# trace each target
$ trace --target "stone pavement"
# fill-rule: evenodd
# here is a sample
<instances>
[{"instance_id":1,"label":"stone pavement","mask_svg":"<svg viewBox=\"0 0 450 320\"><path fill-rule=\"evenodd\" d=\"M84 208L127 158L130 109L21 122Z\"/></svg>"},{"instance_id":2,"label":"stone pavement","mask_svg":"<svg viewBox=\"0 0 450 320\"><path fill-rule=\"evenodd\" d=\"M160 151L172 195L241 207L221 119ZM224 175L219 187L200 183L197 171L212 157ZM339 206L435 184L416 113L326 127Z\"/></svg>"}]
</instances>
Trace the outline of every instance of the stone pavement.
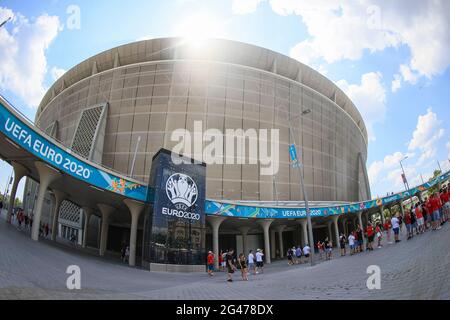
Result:
<instances>
[{"instance_id":1,"label":"stone pavement","mask_svg":"<svg viewBox=\"0 0 450 320\"><path fill-rule=\"evenodd\" d=\"M313 267L306 265L287 266L286 261L278 261L266 267L264 274L251 275L248 282L240 281L240 273L235 273L233 283L227 283L225 274L220 272L211 278L204 274L158 273L129 267L118 263L114 263L90 254L47 241L33 242L25 232L20 232L0 219L0 299L186 299L191 300L210 299L235 299L239 300L274 299L450 299L450 249L450 223L445 224L441 230L424 234L398 244L386 245L383 248L349 257L339 257L329 261L322 261ZM66 285L66 268L70 265L78 265L81 269L81 290L67 290ZM378 265L381 269L381 290L367 290L366 281L369 276L366 272L368 265Z\"/></svg>"}]
</instances>

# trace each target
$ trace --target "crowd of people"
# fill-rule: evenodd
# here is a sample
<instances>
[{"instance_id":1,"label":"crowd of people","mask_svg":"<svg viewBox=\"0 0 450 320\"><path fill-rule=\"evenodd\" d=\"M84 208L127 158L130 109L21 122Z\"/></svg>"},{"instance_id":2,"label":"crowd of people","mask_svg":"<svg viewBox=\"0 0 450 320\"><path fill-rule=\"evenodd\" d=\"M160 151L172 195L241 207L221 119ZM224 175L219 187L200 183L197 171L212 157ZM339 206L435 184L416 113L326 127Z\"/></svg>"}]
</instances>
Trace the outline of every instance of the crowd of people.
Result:
<instances>
[{"instance_id":1,"label":"crowd of people","mask_svg":"<svg viewBox=\"0 0 450 320\"><path fill-rule=\"evenodd\" d=\"M414 203L400 212L396 213L392 218L386 218L384 223L368 221L366 229L359 225L346 236L343 232L339 234L339 252L341 256L346 256L348 246L350 256L364 251L364 240L366 240L365 251L373 251L375 244L379 249L383 246L382 241L385 235L388 244L401 242L400 235L405 225L407 240L426 232L438 230L448 221L450 213L450 189L446 187L438 192L433 193L422 202ZM263 250L257 249L255 254L251 249L247 255L243 253L236 255L233 248L225 251L221 251L218 257L219 271L227 272L227 281L232 283L234 271L240 270L243 281L247 281L249 274L257 275L264 272L264 255ZM309 260L311 249L307 243L303 248L299 246L288 248L286 255L288 265L300 264ZM331 260L333 256L333 243L328 237L322 241L318 241L314 249L319 255L319 259ZM215 270L214 266L215 256L213 252L209 250L207 258L208 275L213 276Z\"/></svg>"}]
</instances>

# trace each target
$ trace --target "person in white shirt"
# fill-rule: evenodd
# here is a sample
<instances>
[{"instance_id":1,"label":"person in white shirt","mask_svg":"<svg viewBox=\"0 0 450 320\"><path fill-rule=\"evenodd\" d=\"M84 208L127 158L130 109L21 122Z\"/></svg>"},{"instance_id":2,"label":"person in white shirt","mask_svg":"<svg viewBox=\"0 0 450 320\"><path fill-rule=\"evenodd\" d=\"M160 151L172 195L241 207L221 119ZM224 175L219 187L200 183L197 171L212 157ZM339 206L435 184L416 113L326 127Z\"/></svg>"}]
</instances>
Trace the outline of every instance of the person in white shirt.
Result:
<instances>
[{"instance_id":1,"label":"person in white shirt","mask_svg":"<svg viewBox=\"0 0 450 320\"><path fill-rule=\"evenodd\" d=\"M350 248L350 255L353 255L355 250L355 237L353 233L350 233L349 237L348 235L348 240Z\"/></svg>"},{"instance_id":2,"label":"person in white shirt","mask_svg":"<svg viewBox=\"0 0 450 320\"><path fill-rule=\"evenodd\" d=\"M400 225L399 220L397 216L394 216L391 220L392 229L394 233L395 240L395 244L396 243L400 242L399 237Z\"/></svg>"},{"instance_id":3,"label":"person in white shirt","mask_svg":"<svg viewBox=\"0 0 450 320\"><path fill-rule=\"evenodd\" d=\"M303 255L305 256L306 260L306 262L305 260L306 263L309 258L311 249L310 248L308 244L305 244L305 245L303 249Z\"/></svg>"},{"instance_id":4,"label":"person in white shirt","mask_svg":"<svg viewBox=\"0 0 450 320\"><path fill-rule=\"evenodd\" d=\"M257 249L256 256L256 274L259 273L260 270L262 274L264 270L264 268L263 270L264 264L263 259L264 255L261 249Z\"/></svg>"},{"instance_id":5,"label":"person in white shirt","mask_svg":"<svg viewBox=\"0 0 450 320\"><path fill-rule=\"evenodd\" d=\"M256 274L255 261L255 257L252 250L250 250L248 257L248 269L250 273L253 269L253 273Z\"/></svg>"}]
</instances>

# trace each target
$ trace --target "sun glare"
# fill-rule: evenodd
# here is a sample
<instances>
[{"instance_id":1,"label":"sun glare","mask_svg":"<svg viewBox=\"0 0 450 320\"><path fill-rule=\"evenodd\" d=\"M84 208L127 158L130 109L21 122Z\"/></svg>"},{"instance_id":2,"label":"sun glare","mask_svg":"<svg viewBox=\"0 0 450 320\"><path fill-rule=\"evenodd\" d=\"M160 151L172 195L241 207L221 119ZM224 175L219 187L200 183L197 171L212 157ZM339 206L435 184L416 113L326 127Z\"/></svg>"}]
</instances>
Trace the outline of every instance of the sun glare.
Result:
<instances>
[{"instance_id":1,"label":"sun glare","mask_svg":"<svg viewBox=\"0 0 450 320\"><path fill-rule=\"evenodd\" d=\"M175 31L175 35L185 38L188 43L195 47L201 47L204 43L206 39L211 38L225 38L225 31L224 24L221 20L214 17L210 14L206 13L199 13L186 18L181 21L178 25Z\"/></svg>"}]
</instances>

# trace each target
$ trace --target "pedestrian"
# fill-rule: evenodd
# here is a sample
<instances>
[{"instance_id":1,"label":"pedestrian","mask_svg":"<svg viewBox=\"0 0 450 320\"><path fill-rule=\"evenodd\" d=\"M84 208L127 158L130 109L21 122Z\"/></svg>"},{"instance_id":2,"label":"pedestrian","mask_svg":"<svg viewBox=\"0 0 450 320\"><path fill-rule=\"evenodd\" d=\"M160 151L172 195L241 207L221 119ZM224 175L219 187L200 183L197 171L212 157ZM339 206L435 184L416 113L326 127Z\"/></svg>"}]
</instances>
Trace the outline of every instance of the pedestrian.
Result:
<instances>
[{"instance_id":1,"label":"pedestrian","mask_svg":"<svg viewBox=\"0 0 450 320\"><path fill-rule=\"evenodd\" d=\"M240 267L242 280L244 281L248 281L248 272L245 254L241 253L238 258L238 262Z\"/></svg>"},{"instance_id":2,"label":"pedestrian","mask_svg":"<svg viewBox=\"0 0 450 320\"><path fill-rule=\"evenodd\" d=\"M377 247L380 248L382 247L381 243L382 239L382 232L381 223L378 223L375 229L375 233L377 238Z\"/></svg>"},{"instance_id":3,"label":"pedestrian","mask_svg":"<svg viewBox=\"0 0 450 320\"><path fill-rule=\"evenodd\" d=\"M46 237L48 237L49 231L49 227L48 223L46 223L44 228L45 236Z\"/></svg>"},{"instance_id":4,"label":"pedestrian","mask_svg":"<svg viewBox=\"0 0 450 320\"><path fill-rule=\"evenodd\" d=\"M256 274L255 261L255 257L252 250L249 251L248 260L248 268L249 272L252 272L253 270L253 274Z\"/></svg>"},{"instance_id":5,"label":"pedestrian","mask_svg":"<svg viewBox=\"0 0 450 320\"><path fill-rule=\"evenodd\" d=\"M391 221L388 217L388 219L386 219L384 224L383 227L384 231L386 232L387 240L388 244L391 244L391 232L392 224L391 226Z\"/></svg>"},{"instance_id":6,"label":"pedestrian","mask_svg":"<svg viewBox=\"0 0 450 320\"><path fill-rule=\"evenodd\" d=\"M416 205L415 210L415 214L417 221L418 232L422 234L425 230L425 223L422 210L422 206L420 203Z\"/></svg>"},{"instance_id":7,"label":"pedestrian","mask_svg":"<svg viewBox=\"0 0 450 320\"><path fill-rule=\"evenodd\" d=\"M293 265L293 261L292 250L291 248L288 248L286 255L287 255L288 265Z\"/></svg>"},{"instance_id":8,"label":"pedestrian","mask_svg":"<svg viewBox=\"0 0 450 320\"><path fill-rule=\"evenodd\" d=\"M392 229L394 233L395 243L397 243L401 241L402 240L399 240L400 225L398 216L396 215L391 219Z\"/></svg>"},{"instance_id":9,"label":"pedestrian","mask_svg":"<svg viewBox=\"0 0 450 320\"><path fill-rule=\"evenodd\" d=\"M305 263L306 263L310 256L310 252L311 250L308 244L309 243L306 243L303 249L303 254L305 258Z\"/></svg>"},{"instance_id":10,"label":"pedestrian","mask_svg":"<svg viewBox=\"0 0 450 320\"><path fill-rule=\"evenodd\" d=\"M358 225L357 232L358 248L358 252L362 252L363 250L363 242L364 244L363 237L363 233L362 226Z\"/></svg>"},{"instance_id":11,"label":"pedestrian","mask_svg":"<svg viewBox=\"0 0 450 320\"><path fill-rule=\"evenodd\" d=\"M367 223L366 234L368 239L368 243L367 246L366 251L373 251L373 244L375 233L375 231L371 222L369 222Z\"/></svg>"},{"instance_id":12,"label":"pedestrian","mask_svg":"<svg viewBox=\"0 0 450 320\"><path fill-rule=\"evenodd\" d=\"M125 260L125 249L126 249L124 244L122 245L121 254L121 260L124 264Z\"/></svg>"},{"instance_id":13,"label":"pedestrian","mask_svg":"<svg viewBox=\"0 0 450 320\"><path fill-rule=\"evenodd\" d=\"M346 254L346 242L347 240L344 234L342 233L341 233L339 238L340 250L341 256L345 256Z\"/></svg>"},{"instance_id":14,"label":"pedestrian","mask_svg":"<svg viewBox=\"0 0 450 320\"><path fill-rule=\"evenodd\" d=\"M211 251L209 251L207 257L207 272L209 276L214 276L214 272L213 274L214 268L214 262L215 258L213 252Z\"/></svg>"},{"instance_id":15,"label":"pedestrian","mask_svg":"<svg viewBox=\"0 0 450 320\"><path fill-rule=\"evenodd\" d=\"M410 213L411 217L411 237L413 237L415 231L416 235L418 234L417 225L417 221L415 213L415 207L413 206L412 205Z\"/></svg>"},{"instance_id":16,"label":"pedestrian","mask_svg":"<svg viewBox=\"0 0 450 320\"><path fill-rule=\"evenodd\" d=\"M225 258L227 269L227 280L228 282L232 282L232 275L237 268L236 267L234 264L234 258L233 253L234 255L234 251L233 249L229 249L226 255L226 260Z\"/></svg>"},{"instance_id":17,"label":"pedestrian","mask_svg":"<svg viewBox=\"0 0 450 320\"><path fill-rule=\"evenodd\" d=\"M298 245L296 249L295 250L295 255L297 259L297 263L301 263L302 255L302 251L300 246Z\"/></svg>"},{"instance_id":18,"label":"pedestrian","mask_svg":"<svg viewBox=\"0 0 450 320\"><path fill-rule=\"evenodd\" d=\"M332 258L332 244L331 239L330 241L327 237L325 241L326 258L327 260L331 260Z\"/></svg>"},{"instance_id":19,"label":"pedestrian","mask_svg":"<svg viewBox=\"0 0 450 320\"><path fill-rule=\"evenodd\" d=\"M127 263L129 262L130 250L128 245L125 250L125 262Z\"/></svg>"},{"instance_id":20,"label":"pedestrian","mask_svg":"<svg viewBox=\"0 0 450 320\"><path fill-rule=\"evenodd\" d=\"M405 213L404 220L407 232L407 240L411 239L412 237L412 231L411 220L411 216L409 211L406 211Z\"/></svg>"},{"instance_id":21,"label":"pedestrian","mask_svg":"<svg viewBox=\"0 0 450 320\"><path fill-rule=\"evenodd\" d=\"M227 263L226 260L228 252L228 250L224 250L226 251L223 251L222 256L222 268L223 272L225 272L227 267Z\"/></svg>"},{"instance_id":22,"label":"pedestrian","mask_svg":"<svg viewBox=\"0 0 450 320\"><path fill-rule=\"evenodd\" d=\"M293 264L298 264L297 258L296 255L296 249L294 245L291 250L292 254L292 258Z\"/></svg>"},{"instance_id":23,"label":"pedestrian","mask_svg":"<svg viewBox=\"0 0 450 320\"><path fill-rule=\"evenodd\" d=\"M257 249L257 251L255 255L256 257L256 274L258 274L261 270L261 273L264 273L264 254L261 249Z\"/></svg>"},{"instance_id":24,"label":"pedestrian","mask_svg":"<svg viewBox=\"0 0 450 320\"><path fill-rule=\"evenodd\" d=\"M355 252L355 240L356 240L355 236L355 232L353 231L352 231L349 236L348 239L349 244L350 248L350 255L353 255Z\"/></svg>"}]
</instances>

